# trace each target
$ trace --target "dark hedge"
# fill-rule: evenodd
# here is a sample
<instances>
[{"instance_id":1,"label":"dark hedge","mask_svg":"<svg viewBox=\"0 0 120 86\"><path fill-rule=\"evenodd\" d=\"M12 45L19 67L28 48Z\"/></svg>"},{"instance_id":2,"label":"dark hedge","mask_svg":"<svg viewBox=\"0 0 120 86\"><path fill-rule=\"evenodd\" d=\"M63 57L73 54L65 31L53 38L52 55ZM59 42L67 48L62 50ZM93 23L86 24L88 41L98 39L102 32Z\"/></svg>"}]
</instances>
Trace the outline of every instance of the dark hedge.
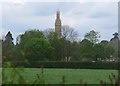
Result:
<instances>
[{"instance_id":1,"label":"dark hedge","mask_svg":"<svg viewBox=\"0 0 120 86\"><path fill-rule=\"evenodd\" d=\"M118 62L42 62L38 61L40 62L32 62L32 64L24 65L24 67L31 68L38 68L42 67L47 68L66 68L81 69L116 69L117 71L118 67Z\"/></svg>"}]
</instances>

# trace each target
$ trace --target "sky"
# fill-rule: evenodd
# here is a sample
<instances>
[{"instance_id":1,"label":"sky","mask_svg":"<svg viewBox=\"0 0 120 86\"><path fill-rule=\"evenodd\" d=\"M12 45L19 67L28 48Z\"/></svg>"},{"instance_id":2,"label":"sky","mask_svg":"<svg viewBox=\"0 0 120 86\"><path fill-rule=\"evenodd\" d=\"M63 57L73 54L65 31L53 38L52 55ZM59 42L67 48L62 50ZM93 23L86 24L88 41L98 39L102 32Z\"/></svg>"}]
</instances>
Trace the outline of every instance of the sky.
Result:
<instances>
[{"instance_id":1,"label":"sky","mask_svg":"<svg viewBox=\"0 0 120 86\"><path fill-rule=\"evenodd\" d=\"M79 40L81 40L83 39L85 34L91 30L94 30L100 33L101 37L101 40L108 40L108 41L113 37L112 34L116 32L118 32L118 2L107 2L90 2L82 0L78 2L73 2L69 1L65 2L37 2L39 1L33 2L25 2L14 0L14 3L13 1L9 2L3 2L0 6L0 24L2 31L0 31L3 37L4 36L6 35L8 31L12 31L10 32L12 33L14 38L14 43L17 36L23 33L27 30L31 29L35 29L44 30L49 28L53 28L55 27L56 11L59 10L61 14L62 25L68 25L76 31L78 32L79 36Z\"/></svg>"}]
</instances>

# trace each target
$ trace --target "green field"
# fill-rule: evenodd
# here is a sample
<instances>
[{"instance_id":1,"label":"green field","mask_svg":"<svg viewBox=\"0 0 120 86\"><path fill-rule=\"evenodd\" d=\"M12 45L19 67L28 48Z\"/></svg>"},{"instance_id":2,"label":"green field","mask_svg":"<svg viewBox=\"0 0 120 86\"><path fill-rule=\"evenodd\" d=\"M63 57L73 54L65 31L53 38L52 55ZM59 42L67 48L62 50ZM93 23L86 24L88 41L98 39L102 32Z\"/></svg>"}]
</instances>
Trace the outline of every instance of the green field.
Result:
<instances>
[{"instance_id":1,"label":"green field","mask_svg":"<svg viewBox=\"0 0 120 86\"><path fill-rule=\"evenodd\" d=\"M2 68L0 68L0 85L2 85Z\"/></svg>"},{"instance_id":2,"label":"green field","mask_svg":"<svg viewBox=\"0 0 120 86\"><path fill-rule=\"evenodd\" d=\"M44 74L43 72L44 76L46 85L47 84L60 84L62 80L62 76L65 76L65 83L68 84L81 84L81 81L86 82L88 83L86 84L99 84L99 81L102 80L108 82L106 83L110 83L109 80L109 76L112 72L113 73L117 76L117 70L103 70L99 69L101 70L96 69L98 70L92 69L50 69L46 68L42 70L44 70ZM32 82L38 77L35 75L40 74L41 74L41 69L39 68L40 69L36 68L24 68L24 72L21 72L21 73L27 81L31 84L31 82ZM5 73L4 71L5 76L10 77L10 74L12 69L8 68L5 68ZM17 78L16 78L14 83L17 83Z\"/></svg>"}]
</instances>

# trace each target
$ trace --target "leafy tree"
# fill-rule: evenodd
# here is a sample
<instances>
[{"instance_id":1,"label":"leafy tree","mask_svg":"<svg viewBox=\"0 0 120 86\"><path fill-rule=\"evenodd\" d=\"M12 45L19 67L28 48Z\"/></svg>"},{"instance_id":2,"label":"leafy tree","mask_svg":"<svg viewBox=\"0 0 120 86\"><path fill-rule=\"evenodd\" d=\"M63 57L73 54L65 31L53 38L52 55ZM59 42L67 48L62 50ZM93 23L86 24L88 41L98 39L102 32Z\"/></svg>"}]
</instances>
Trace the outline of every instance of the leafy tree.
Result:
<instances>
[{"instance_id":1,"label":"leafy tree","mask_svg":"<svg viewBox=\"0 0 120 86\"><path fill-rule=\"evenodd\" d=\"M80 55L81 59L86 59L87 57L88 60L93 59L91 60L95 59L94 56L95 58L95 54L93 45L89 40L85 39L81 41L83 42L80 43Z\"/></svg>"},{"instance_id":2,"label":"leafy tree","mask_svg":"<svg viewBox=\"0 0 120 86\"><path fill-rule=\"evenodd\" d=\"M5 40L3 40L2 45L2 52L4 62L6 60L11 60L13 56L12 50L14 46L13 39L11 32L9 31L5 37Z\"/></svg>"},{"instance_id":3,"label":"leafy tree","mask_svg":"<svg viewBox=\"0 0 120 86\"><path fill-rule=\"evenodd\" d=\"M105 54L104 52L104 58L110 58L111 54L113 56L115 52L114 48L108 43L109 44L103 45L105 50L104 49Z\"/></svg>"},{"instance_id":4,"label":"leafy tree","mask_svg":"<svg viewBox=\"0 0 120 86\"><path fill-rule=\"evenodd\" d=\"M72 53L71 49L72 45L71 47L73 41L74 41L77 35L75 35L76 32L71 28L68 26L62 26L65 28L62 28L62 35L61 39L59 39L57 38L57 34L55 33L53 29L45 30L45 32L44 33L46 38L48 39L52 46L55 50L54 56L54 60L66 60L67 62L67 59L71 57Z\"/></svg>"},{"instance_id":5,"label":"leafy tree","mask_svg":"<svg viewBox=\"0 0 120 86\"><path fill-rule=\"evenodd\" d=\"M119 50L120 52L119 45L120 41L119 38L119 34L115 32L113 35L115 37L111 38L110 43L110 44L114 49L115 50L114 57L116 57L116 59L119 55Z\"/></svg>"},{"instance_id":6,"label":"leafy tree","mask_svg":"<svg viewBox=\"0 0 120 86\"><path fill-rule=\"evenodd\" d=\"M49 42L45 39L41 38L33 38L31 39L30 39L25 43L24 48L25 57L31 62L34 61L42 61L51 60L51 58L53 55L53 50L54 50L51 46Z\"/></svg>"},{"instance_id":7,"label":"leafy tree","mask_svg":"<svg viewBox=\"0 0 120 86\"><path fill-rule=\"evenodd\" d=\"M53 47L54 47L55 51L55 55L54 56L56 57L53 57L57 60L62 60L67 61L72 55L72 49L71 51L72 47L71 44L72 46L72 42L76 41L78 35L76 31L74 31L74 29L66 25L65 24L62 28L62 36L59 40L57 37L57 34L55 33L53 29L45 30L45 35L46 37L50 42L52 46Z\"/></svg>"},{"instance_id":8,"label":"leafy tree","mask_svg":"<svg viewBox=\"0 0 120 86\"><path fill-rule=\"evenodd\" d=\"M44 33L41 31L35 29L33 30L29 30L25 32L25 33L18 36L17 39L16 44L23 44L28 40L32 38L45 38Z\"/></svg>"},{"instance_id":9,"label":"leafy tree","mask_svg":"<svg viewBox=\"0 0 120 86\"><path fill-rule=\"evenodd\" d=\"M104 42L106 43L99 43L94 46L95 50L95 55L96 59L99 58L103 59L110 58L111 54L113 57L114 52L115 52L112 46L109 45L109 43Z\"/></svg>"},{"instance_id":10,"label":"leafy tree","mask_svg":"<svg viewBox=\"0 0 120 86\"><path fill-rule=\"evenodd\" d=\"M18 63L19 61L22 62L28 63L29 58L26 58L25 46L27 46L27 43L29 44L28 45L31 44L31 46L33 45L30 43L29 43L31 39L36 39L34 38L38 39L36 38L40 39L41 38L46 39L43 32L35 29L33 30L29 30L25 32L25 33L18 36L16 40L17 40L16 43L16 45L14 51L15 57L14 58ZM33 43L35 41L32 42ZM30 49L29 47L28 49Z\"/></svg>"},{"instance_id":11,"label":"leafy tree","mask_svg":"<svg viewBox=\"0 0 120 86\"><path fill-rule=\"evenodd\" d=\"M48 29L50 30L45 30L44 34L45 34L46 39L50 42L51 46L54 48L54 54L52 58L52 60L61 60L62 56L62 43L61 39L58 39L57 35L54 31L53 29Z\"/></svg>"},{"instance_id":12,"label":"leafy tree","mask_svg":"<svg viewBox=\"0 0 120 86\"><path fill-rule=\"evenodd\" d=\"M93 43L93 44L97 44L95 43L99 42L100 35L99 32L97 32L93 30L89 31L91 32L86 33L84 37L86 38L84 39L86 39Z\"/></svg>"},{"instance_id":13,"label":"leafy tree","mask_svg":"<svg viewBox=\"0 0 120 86\"><path fill-rule=\"evenodd\" d=\"M103 59L105 58L105 50L103 45L99 43L100 44L95 44L94 48L95 50L95 58L97 59L95 59L97 62L98 58Z\"/></svg>"},{"instance_id":14,"label":"leafy tree","mask_svg":"<svg viewBox=\"0 0 120 86\"><path fill-rule=\"evenodd\" d=\"M78 51L82 50L80 48L81 45L80 44L82 43L75 41L71 43L70 44L70 48L67 50L71 50L70 51L71 60L79 61L81 56L80 52Z\"/></svg>"}]
</instances>

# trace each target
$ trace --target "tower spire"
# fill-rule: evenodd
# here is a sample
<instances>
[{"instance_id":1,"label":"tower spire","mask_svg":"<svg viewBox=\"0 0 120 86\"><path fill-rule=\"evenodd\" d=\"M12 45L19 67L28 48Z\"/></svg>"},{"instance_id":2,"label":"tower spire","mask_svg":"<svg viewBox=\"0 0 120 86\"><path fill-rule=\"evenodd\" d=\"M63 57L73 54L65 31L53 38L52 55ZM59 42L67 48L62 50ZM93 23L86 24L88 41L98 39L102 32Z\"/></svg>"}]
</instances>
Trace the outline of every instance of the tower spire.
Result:
<instances>
[{"instance_id":1,"label":"tower spire","mask_svg":"<svg viewBox=\"0 0 120 86\"><path fill-rule=\"evenodd\" d=\"M60 11L57 11L56 14L55 27L55 32L57 33L57 37L60 38L61 36L61 22L60 15Z\"/></svg>"},{"instance_id":2,"label":"tower spire","mask_svg":"<svg viewBox=\"0 0 120 86\"><path fill-rule=\"evenodd\" d=\"M57 11L57 18L60 19L60 11Z\"/></svg>"}]
</instances>

